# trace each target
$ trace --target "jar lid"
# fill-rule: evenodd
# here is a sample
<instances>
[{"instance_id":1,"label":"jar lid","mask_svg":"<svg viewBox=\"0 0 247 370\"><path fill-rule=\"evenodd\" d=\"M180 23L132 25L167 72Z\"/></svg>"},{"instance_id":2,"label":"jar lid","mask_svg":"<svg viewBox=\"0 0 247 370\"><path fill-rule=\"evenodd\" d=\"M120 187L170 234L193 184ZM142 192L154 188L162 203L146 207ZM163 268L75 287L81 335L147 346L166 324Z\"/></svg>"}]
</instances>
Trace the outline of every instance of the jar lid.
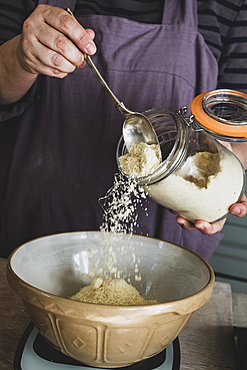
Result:
<instances>
[{"instance_id":1,"label":"jar lid","mask_svg":"<svg viewBox=\"0 0 247 370\"><path fill-rule=\"evenodd\" d=\"M220 89L202 93L194 98L191 104L191 111L197 121L202 127L224 139L231 139L237 141L247 141L247 94L233 90L225 89Z\"/></svg>"}]
</instances>

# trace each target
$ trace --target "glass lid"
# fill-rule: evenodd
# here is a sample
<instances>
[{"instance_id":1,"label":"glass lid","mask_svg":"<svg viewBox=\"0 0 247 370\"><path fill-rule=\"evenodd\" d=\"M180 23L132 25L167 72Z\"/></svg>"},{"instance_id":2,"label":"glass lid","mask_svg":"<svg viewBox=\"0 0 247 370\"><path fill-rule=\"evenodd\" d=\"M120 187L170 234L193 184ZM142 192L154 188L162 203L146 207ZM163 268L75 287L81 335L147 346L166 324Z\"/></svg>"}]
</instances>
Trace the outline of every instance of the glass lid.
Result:
<instances>
[{"instance_id":1,"label":"glass lid","mask_svg":"<svg viewBox=\"0 0 247 370\"><path fill-rule=\"evenodd\" d=\"M191 111L197 122L207 130L218 135L219 137L242 141L247 141L247 94L232 90L222 89L202 93L194 98L191 104Z\"/></svg>"}]
</instances>

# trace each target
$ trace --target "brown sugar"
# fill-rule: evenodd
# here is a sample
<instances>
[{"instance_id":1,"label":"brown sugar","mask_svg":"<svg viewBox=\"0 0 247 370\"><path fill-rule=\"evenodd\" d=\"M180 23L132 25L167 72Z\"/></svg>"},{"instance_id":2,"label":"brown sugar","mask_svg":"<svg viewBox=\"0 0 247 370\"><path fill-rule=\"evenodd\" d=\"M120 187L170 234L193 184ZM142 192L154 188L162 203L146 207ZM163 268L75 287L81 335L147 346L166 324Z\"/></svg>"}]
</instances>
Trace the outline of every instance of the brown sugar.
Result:
<instances>
[{"instance_id":1,"label":"brown sugar","mask_svg":"<svg viewBox=\"0 0 247 370\"><path fill-rule=\"evenodd\" d=\"M160 302L153 300L149 300L144 297L140 295L136 288L126 282L122 279L112 279L102 280L101 278L97 278L91 285L81 288L79 292L69 298L71 299L91 303L110 305L117 306L138 306L158 304Z\"/></svg>"}]
</instances>

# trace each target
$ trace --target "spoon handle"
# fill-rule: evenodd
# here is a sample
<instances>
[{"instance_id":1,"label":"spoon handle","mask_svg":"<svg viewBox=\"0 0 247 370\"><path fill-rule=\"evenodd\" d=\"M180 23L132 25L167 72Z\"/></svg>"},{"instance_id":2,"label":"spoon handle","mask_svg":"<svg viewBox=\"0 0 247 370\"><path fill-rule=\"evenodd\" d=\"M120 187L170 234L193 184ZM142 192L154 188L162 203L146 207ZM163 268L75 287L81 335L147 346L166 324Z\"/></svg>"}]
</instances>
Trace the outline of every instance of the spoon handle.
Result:
<instances>
[{"instance_id":1,"label":"spoon handle","mask_svg":"<svg viewBox=\"0 0 247 370\"><path fill-rule=\"evenodd\" d=\"M85 60L92 71L98 80L105 89L114 104L119 111L126 117L133 114L133 112L128 109L124 106L123 102L120 102L119 100L114 94L100 73L89 55L85 53L83 53L84 57ZM73 17L74 17L74 13L69 8L64 9Z\"/></svg>"},{"instance_id":2,"label":"spoon handle","mask_svg":"<svg viewBox=\"0 0 247 370\"><path fill-rule=\"evenodd\" d=\"M120 102L120 101L115 95L109 87L108 85L102 76L93 62L90 56L84 53L84 58L90 68L98 80L105 89L112 101L118 110L126 117L127 117L132 114L133 114L133 112L129 110L124 106L123 102Z\"/></svg>"}]
</instances>

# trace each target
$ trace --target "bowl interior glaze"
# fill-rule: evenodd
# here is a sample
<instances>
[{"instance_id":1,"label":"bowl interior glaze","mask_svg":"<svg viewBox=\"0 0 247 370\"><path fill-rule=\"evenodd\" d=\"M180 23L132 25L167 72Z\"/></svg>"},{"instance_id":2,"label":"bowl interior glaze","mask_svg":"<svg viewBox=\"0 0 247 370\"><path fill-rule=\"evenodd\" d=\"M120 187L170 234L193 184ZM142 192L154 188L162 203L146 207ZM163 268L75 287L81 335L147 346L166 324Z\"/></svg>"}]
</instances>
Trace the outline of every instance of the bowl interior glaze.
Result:
<instances>
[{"instance_id":1,"label":"bowl interior glaze","mask_svg":"<svg viewBox=\"0 0 247 370\"><path fill-rule=\"evenodd\" d=\"M11 259L11 267L14 273L23 281L38 289L58 296L67 297L76 292L83 286L90 284L95 276L100 275L99 271L104 267L103 261L110 259L112 264L112 253L115 253L114 262L120 272L121 276L138 289L139 293L151 299L155 299L162 303L180 300L200 292L209 282L212 277L212 272L209 265L197 255L181 247L161 240L134 235L123 235L109 234L106 239L102 232L75 232L48 236L26 243L16 250ZM111 254L107 251L110 244Z\"/></svg>"}]
</instances>

